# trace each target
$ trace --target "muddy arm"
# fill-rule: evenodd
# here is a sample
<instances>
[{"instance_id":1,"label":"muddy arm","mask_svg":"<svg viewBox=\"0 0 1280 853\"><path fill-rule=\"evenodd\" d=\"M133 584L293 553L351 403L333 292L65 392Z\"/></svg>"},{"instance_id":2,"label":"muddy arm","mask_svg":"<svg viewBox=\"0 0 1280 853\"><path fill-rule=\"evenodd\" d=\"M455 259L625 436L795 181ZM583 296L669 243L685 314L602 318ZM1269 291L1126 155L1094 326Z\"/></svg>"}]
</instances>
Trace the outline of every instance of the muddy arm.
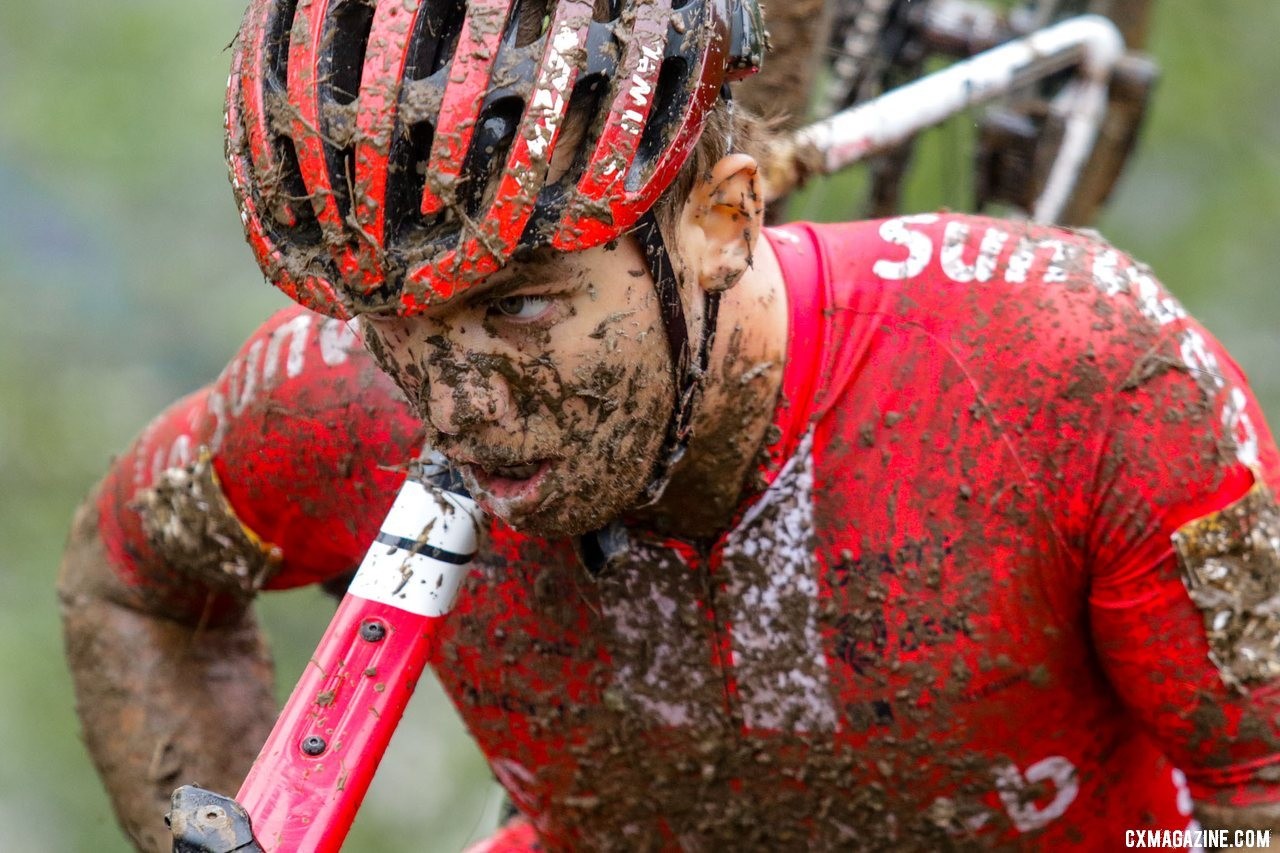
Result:
<instances>
[{"instance_id":1,"label":"muddy arm","mask_svg":"<svg viewBox=\"0 0 1280 853\"><path fill-rule=\"evenodd\" d=\"M162 818L172 789L191 782L233 796L275 720L271 661L250 606L260 588L284 589L331 582L359 564L403 478L403 467L422 447L421 425L346 324L293 307L278 312L256 329L215 381L174 403L148 424L112 466L76 518L58 580L69 663L85 740L125 831L146 849L169 849Z\"/></svg>"},{"instance_id":2,"label":"muddy arm","mask_svg":"<svg viewBox=\"0 0 1280 853\"><path fill-rule=\"evenodd\" d=\"M177 612L157 600L147 601L117 578L99 535L95 500L91 497L77 513L59 574L58 589L66 647L84 739L123 828L140 850L169 851L172 843L163 821L172 789L189 781L234 794L274 721L273 670L267 646L247 604L221 616L216 624L202 624L199 614Z\"/></svg>"}]
</instances>

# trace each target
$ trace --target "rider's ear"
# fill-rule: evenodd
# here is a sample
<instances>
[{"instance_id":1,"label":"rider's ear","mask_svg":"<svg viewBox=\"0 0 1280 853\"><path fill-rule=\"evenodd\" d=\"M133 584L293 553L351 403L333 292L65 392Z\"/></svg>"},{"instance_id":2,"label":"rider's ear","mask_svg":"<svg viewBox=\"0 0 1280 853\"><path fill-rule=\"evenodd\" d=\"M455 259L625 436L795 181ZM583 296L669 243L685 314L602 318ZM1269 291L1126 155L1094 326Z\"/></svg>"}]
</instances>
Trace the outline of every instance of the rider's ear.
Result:
<instances>
[{"instance_id":1,"label":"rider's ear","mask_svg":"<svg viewBox=\"0 0 1280 853\"><path fill-rule=\"evenodd\" d=\"M756 161L747 154L735 153L723 157L694 188L682 214L682 227L685 237L686 259L696 271L699 284L705 291L721 291L731 287L752 263L752 253L763 223L764 207L761 179Z\"/></svg>"}]
</instances>

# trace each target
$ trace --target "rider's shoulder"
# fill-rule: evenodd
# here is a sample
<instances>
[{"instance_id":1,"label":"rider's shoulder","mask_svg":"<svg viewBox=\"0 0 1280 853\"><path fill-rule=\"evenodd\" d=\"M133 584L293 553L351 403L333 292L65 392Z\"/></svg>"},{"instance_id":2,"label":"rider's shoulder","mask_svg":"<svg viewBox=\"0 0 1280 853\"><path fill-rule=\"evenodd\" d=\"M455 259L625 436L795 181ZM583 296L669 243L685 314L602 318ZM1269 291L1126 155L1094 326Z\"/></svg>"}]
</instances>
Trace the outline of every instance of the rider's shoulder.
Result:
<instances>
[{"instance_id":1,"label":"rider's shoulder","mask_svg":"<svg viewBox=\"0 0 1280 853\"><path fill-rule=\"evenodd\" d=\"M308 422L329 411L340 419L360 417L354 409L363 407L375 421L381 417L408 422L415 421L400 391L378 367L372 355L364 348L357 322L329 317L295 305L277 311L252 332L210 387L210 408L224 420L223 433L214 437L215 450L235 422L294 416Z\"/></svg>"},{"instance_id":2,"label":"rider's shoulder","mask_svg":"<svg viewBox=\"0 0 1280 853\"><path fill-rule=\"evenodd\" d=\"M370 359L360 341L360 335L357 323L323 315L297 305L290 305L272 314L249 335L219 379L225 379L234 374L237 368L254 367L260 370L263 387L268 387L318 369L340 367L353 362L357 365Z\"/></svg>"},{"instance_id":3,"label":"rider's shoulder","mask_svg":"<svg viewBox=\"0 0 1280 853\"><path fill-rule=\"evenodd\" d=\"M825 259L830 316L845 332L835 338L856 349L859 341L895 341L917 355L928 353L958 364L970 381L984 388L1035 388L1044 399L1075 399L1083 375L1090 387L1121 389L1153 358L1181 364L1185 339L1200 329L1148 268L1094 232L967 214L936 212L846 224L806 226Z\"/></svg>"},{"instance_id":4,"label":"rider's shoulder","mask_svg":"<svg viewBox=\"0 0 1280 853\"><path fill-rule=\"evenodd\" d=\"M886 311L909 314L922 323L941 328L981 326L988 334L1026 334L1033 329L1049 338L1063 336L1088 340L1106 339L1116 329L1144 338L1187 316L1148 267L1108 242L1098 232L968 214L935 212L815 228L838 295L843 287L865 304L870 293Z\"/></svg>"}]
</instances>

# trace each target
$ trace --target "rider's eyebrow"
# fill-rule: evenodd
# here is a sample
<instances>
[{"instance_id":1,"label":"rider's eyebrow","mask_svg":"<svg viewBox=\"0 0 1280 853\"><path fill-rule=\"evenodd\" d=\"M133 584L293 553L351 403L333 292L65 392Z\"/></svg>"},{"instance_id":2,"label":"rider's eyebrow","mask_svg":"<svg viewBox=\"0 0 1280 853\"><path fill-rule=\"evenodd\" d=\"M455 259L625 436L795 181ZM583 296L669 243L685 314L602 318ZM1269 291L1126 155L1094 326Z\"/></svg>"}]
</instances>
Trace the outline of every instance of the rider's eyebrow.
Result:
<instances>
[{"instance_id":1,"label":"rider's eyebrow","mask_svg":"<svg viewBox=\"0 0 1280 853\"><path fill-rule=\"evenodd\" d=\"M562 283L568 276L563 257L559 252L549 251L535 251L529 258L510 265L498 274L501 278L495 281L493 277L474 288L467 300L472 303L500 298L524 287Z\"/></svg>"}]
</instances>

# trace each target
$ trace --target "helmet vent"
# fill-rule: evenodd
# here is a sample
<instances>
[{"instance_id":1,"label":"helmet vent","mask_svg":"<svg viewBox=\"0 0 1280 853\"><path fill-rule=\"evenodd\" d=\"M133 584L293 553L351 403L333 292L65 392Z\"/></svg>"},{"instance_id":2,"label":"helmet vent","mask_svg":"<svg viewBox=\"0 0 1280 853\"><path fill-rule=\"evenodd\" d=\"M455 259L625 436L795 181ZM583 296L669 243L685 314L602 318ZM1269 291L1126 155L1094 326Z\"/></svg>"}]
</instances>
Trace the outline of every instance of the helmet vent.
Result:
<instances>
[{"instance_id":1,"label":"helmet vent","mask_svg":"<svg viewBox=\"0 0 1280 853\"><path fill-rule=\"evenodd\" d=\"M408 126L407 136L399 136L393 141L389 171L392 177L387 186L387 222L390 228L390 237L398 242L404 239L405 235L422 228L425 220L420 211L420 205L426 182L427 165L434 136L434 125L427 121L421 121Z\"/></svg>"},{"instance_id":2,"label":"helmet vent","mask_svg":"<svg viewBox=\"0 0 1280 853\"><path fill-rule=\"evenodd\" d=\"M327 50L323 50L319 67L322 93L339 104L346 105L354 102L358 96L364 58L373 21L374 7L358 0L339 0L332 17L327 21L323 38L328 41Z\"/></svg>"},{"instance_id":3,"label":"helmet vent","mask_svg":"<svg viewBox=\"0 0 1280 853\"><path fill-rule=\"evenodd\" d=\"M520 246L575 251L605 244L628 232L673 183L694 146L725 83L754 70L762 34L755 0L470 0L250 0L228 87L226 151L247 236L262 270L293 299L334 316L388 310L411 316L460 294L503 265Z\"/></svg>"},{"instance_id":4,"label":"helmet vent","mask_svg":"<svg viewBox=\"0 0 1280 853\"><path fill-rule=\"evenodd\" d=\"M280 173L274 181L265 180L263 176L259 176L258 185L265 188L270 187L275 195L275 199L265 199L273 213L287 203L296 218L289 231L289 240L294 243L310 246L318 246L322 241L322 234L312 206L307 203L307 192L303 180L293 139L288 136L275 136L274 141ZM278 227L284 226L277 217L272 216Z\"/></svg>"},{"instance_id":5,"label":"helmet vent","mask_svg":"<svg viewBox=\"0 0 1280 853\"><path fill-rule=\"evenodd\" d=\"M555 185L566 190L580 181L586 170L600 137L604 123L608 116L605 107L606 97L609 93L609 79L603 74L594 74L579 79L572 92L561 132L561 145L570 144L574 146L573 156L567 170L556 180Z\"/></svg>"},{"instance_id":6,"label":"helmet vent","mask_svg":"<svg viewBox=\"0 0 1280 853\"><path fill-rule=\"evenodd\" d=\"M453 2L428 3L422 10L416 23L417 30L414 34L405 72L406 79L413 81L426 79L446 65L453 56L462 28L465 12L465 0L453 0Z\"/></svg>"},{"instance_id":7,"label":"helmet vent","mask_svg":"<svg viewBox=\"0 0 1280 853\"><path fill-rule=\"evenodd\" d=\"M298 0L284 0L280 4L277 12L270 17L265 43L267 74L266 87L270 90L283 91L287 77L290 33Z\"/></svg>"},{"instance_id":8,"label":"helmet vent","mask_svg":"<svg viewBox=\"0 0 1280 853\"><path fill-rule=\"evenodd\" d=\"M493 200L524 109L524 103L520 98L508 97L494 102L480 115L462 173L464 177L458 188L458 201L468 217L477 217Z\"/></svg>"},{"instance_id":9,"label":"helmet vent","mask_svg":"<svg viewBox=\"0 0 1280 853\"><path fill-rule=\"evenodd\" d=\"M318 67L320 104L319 130L324 142L324 155L330 177L331 189L341 217L346 221L352 210L351 190L355 170L353 136L355 117L353 105L358 97L365 53L374 15L374 7L358 0L338 0L325 24Z\"/></svg>"},{"instance_id":10,"label":"helmet vent","mask_svg":"<svg viewBox=\"0 0 1280 853\"><path fill-rule=\"evenodd\" d=\"M564 205L573 201L572 189L580 182L591 162L591 157L599 140L607 114L604 108L609 91L609 77L601 72L579 78L573 89L562 126L557 150L562 151L568 146L573 145L572 158L564 172L543 186L536 201L534 212L527 223L520 239L521 246L536 247L550 245Z\"/></svg>"}]
</instances>

